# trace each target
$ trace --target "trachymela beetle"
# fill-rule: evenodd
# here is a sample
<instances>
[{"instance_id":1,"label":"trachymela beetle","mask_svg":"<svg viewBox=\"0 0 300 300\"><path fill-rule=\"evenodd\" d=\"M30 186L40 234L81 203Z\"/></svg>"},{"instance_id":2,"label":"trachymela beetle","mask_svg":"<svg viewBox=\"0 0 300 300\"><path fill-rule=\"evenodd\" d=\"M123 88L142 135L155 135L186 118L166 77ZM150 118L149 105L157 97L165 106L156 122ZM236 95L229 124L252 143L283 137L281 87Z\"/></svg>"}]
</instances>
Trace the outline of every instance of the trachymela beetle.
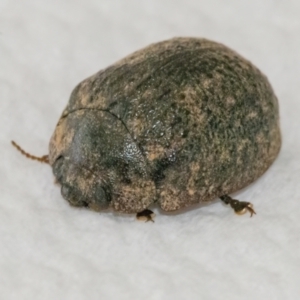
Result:
<instances>
[{"instance_id":1,"label":"trachymela beetle","mask_svg":"<svg viewBox=\"0 0 300 300\"><path fill-rule=\"evenodd\" d=\"M83 81L76 86L51 138L48 155L39 159L51 165L55 178L61 186L62 196L74 206L85 206L95 210L110 208L125 213L138 213L139 217L144 216L151 220L152 211L146 209L156 201L164 211L174 211L197 203L208 202L218 197L238 212L248 211L254 213L250 203L232 199L228 195L248 185L265 172L277 156L281 145L278 105L277 99L267 79L255 66L235 52L221 44L204 39L194 38L176 38L151 45L134 53Z\"/></svg>"}]
</instances>

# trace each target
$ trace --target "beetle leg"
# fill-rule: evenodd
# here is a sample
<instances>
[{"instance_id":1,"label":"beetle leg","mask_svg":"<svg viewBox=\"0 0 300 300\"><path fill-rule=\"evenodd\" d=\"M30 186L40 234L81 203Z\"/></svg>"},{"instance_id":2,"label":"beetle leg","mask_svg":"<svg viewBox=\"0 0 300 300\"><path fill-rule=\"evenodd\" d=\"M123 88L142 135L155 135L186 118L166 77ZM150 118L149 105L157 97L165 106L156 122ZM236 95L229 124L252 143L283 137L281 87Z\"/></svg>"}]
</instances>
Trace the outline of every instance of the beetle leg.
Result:
<instances>
[{"instance_id":1,"label":"beetle leg","mask_svg":"<svg viewBox=\"0 0 300 300\"><path fill-rule=\"evenodd\" d=\"M139 220L147 222L149 221L154 222L153 217L154 219L155 214L150 210L148 209L146 209L136 214L136 218Z\"/></svg>"},{"instance_id":2,"label":"beetle leg","mask_svg":"<svg viewBox=\"0 0 300 300\"><path fill-rule=\"evenodd\" d=\"M236 200L227 195L224 195L219 198L226 204L230 204L230 205L234 210L237 214L243 214L247 212L247 210L250 214L250 218L251 217L256 213L252 207L252 204L249 202L245 202Z\"/></svg>"}]
</instances>

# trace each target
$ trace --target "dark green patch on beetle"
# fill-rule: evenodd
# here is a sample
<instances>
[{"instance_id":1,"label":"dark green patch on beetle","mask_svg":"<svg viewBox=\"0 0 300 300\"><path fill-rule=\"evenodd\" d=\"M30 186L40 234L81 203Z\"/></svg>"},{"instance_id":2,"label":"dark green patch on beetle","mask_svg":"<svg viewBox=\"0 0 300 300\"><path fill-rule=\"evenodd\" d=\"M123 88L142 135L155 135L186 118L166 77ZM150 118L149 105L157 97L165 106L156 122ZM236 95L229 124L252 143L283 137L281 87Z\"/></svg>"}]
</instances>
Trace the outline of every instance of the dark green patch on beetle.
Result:
<instances>
[{"instance_id":1,"label":"dark green patch on beetle","mask_svg":"<svg viewBox=\"0 0 300 300\"><path fill-rule=\"evenodd\" d=\"M146 209L154 202L158 202L161 208L166 211L174 211L196 203L207 202L222 196L237 212L241 207L227 195L245 187L264 173L277 156L281 143L279 124L278 101L267 79L256 67L233 51L222 45L205 39L187 38L176 38L148 46L136 52L104 70L83 81L75 88L51 138L49 150L49 161L57 181L61 184L62 196L73 205L89 207L96 210L110 208L127 213L140 212ZM250 211L249 203L242 202L245 207Z\"/></svg>"}]
</instances>

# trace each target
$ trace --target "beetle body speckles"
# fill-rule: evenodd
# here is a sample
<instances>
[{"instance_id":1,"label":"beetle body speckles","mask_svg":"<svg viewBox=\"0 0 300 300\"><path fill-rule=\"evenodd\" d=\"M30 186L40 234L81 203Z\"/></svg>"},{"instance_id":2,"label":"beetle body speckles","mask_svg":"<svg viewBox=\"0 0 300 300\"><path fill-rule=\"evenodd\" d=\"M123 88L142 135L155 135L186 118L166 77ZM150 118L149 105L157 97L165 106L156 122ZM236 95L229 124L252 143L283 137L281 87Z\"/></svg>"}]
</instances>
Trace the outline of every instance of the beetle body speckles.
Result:
<instances>
[{"instance_id":1,"label":"beetle body speckles","mask_svg":"<svg viewBox=\"0 0 300 300\"><path fill-rule=\"evenodd\" d=\"M281 143L279 124L278 102L266 77L254 66L235 52L220 44L203 39L189 38L177 38L154 44L134 53L113 65L81 82L73 91L68 104L59 121L51 140L49 150L49 160L56 178L62 187L62 194L72 205L87 206L96 210L108 208L129 213L143 211L156 201L164 211L177 210L196 203L208 202L218 197L232 193L248 185L264 173L277 156Z\"/></svg>"}]
</instances>

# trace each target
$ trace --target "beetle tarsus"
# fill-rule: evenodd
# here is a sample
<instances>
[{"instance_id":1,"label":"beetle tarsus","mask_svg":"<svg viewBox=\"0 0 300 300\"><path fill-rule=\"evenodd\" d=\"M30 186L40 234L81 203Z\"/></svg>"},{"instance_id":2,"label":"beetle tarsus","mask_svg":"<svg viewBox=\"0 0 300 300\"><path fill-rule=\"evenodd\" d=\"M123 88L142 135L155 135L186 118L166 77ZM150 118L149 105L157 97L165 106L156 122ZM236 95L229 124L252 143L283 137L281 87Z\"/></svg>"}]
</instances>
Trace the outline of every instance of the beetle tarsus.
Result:
<instances>
[{"instance_id":1,"label":"beetle tarsus","mask_svg":"<svg viewBox=\"0 0 300 300\"><path fill-rule=\"evenodd\" d=\"M233 199L228 195L224 195L219 198L227 205L229 204L237 214L243 214L247 212L247 210L250 214L250 218L251 217L256 213L253 208L251 203L249 202L237 201L239 200Z\"/></svg>"}]
</instances>

